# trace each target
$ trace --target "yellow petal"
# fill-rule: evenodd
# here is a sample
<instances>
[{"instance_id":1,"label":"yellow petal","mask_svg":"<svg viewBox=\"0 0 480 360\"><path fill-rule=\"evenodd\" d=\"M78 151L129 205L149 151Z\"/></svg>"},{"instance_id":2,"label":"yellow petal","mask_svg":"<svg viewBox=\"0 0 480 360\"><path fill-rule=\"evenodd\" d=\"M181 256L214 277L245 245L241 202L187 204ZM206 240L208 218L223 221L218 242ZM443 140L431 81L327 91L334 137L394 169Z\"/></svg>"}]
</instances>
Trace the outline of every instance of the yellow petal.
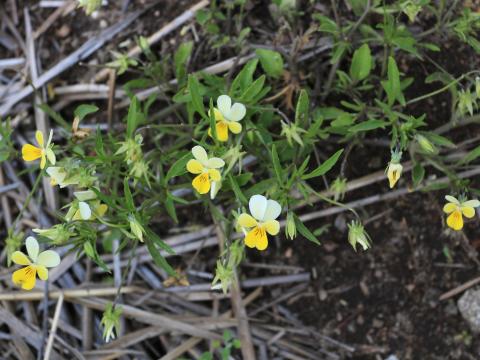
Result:
<instances>
[{"instance_id":1,"label":"yellow petal","mask_svg":"<svg viewBox=\"0 0 480 360\"><path fill-rule=\"evenodd\" d=\"M108 206L105 204L100 204L100 205L96 207L95 212L96 210L96 215L99 217L103 217L107 211L108 210Z\"/></svg>"},{"instance_id":2,"label":"yellow petal","mask_svg":"<svg viewBox=\"0 0 480 360\"><path fill-rule=\"evenodd\" d=\"M189 160L186 167L188 172L192 173L193 174L201 174L204 168L200 161L194 159L190 159L192 160Z\"/></svg>"},{"instance_id":3,"label":"yellow petal","mask_svg":"<svg viewBox=\"0 0 480 360\"><path fill-rule=\"evenodd\" d=\"M475 209L472 207L466 206L462 206L461 209L463 215L468 218L471 218L475 216Z\"/></svg>"},{"instance_id":4,"label":"yellow petal","mask_svg":"<svg viewBox=\"0 0 480 360\"><path fill-rule=\"evenodd\" d=\"M255 247L259 250L264 250L266 249L268 245L268 241L265 229L257 226L255 228L248 232L245 238L245 245L252 248Z\"/></svg>"},{"instance_id":5,"label":"yellow petal","mask_svg":"<svg viewBox=\"0 0 480 360\"><path fill-rule=\"evenodd\" d=\"M228 127L231 132L235 134L239 134L242 130L242 125L240 123L232 121L228 122Z\"/></svg>"},{"instance_id":6,"label":"yellow petal","mask_svg":"<svg viewBox=\"0 0 480 360\"><path fill-rule=\"evenodd\" d=\"M450 214L447 219L447 225L451 228L455 230L461 230L463 227L463 219L462 214L460 210L456 210Z\"/></svg>"},{"instance_id":7,"label":"yellow petal","mask_svg":"<svg viewBox=\"0 0 480 360\"><path fill-rule=\"evenodd\" d=\"M279 233L280 227L280 223L276 220L272 220L265 222L263 225L267 233L271 235L276 235Z\"/></svg>"},{"instance_id":8,"label":"yellow petal","mask_svg":"<svg viewBox=\"0 0 480 360\"><path fill-rule=\"evenodd\" d=\"M215 120L218 121L223 121L225 120L223 116L223 115L219 109L215 108L214 107L214 112Z\"/></svg>"},{"instance_id":9,"label":"yellow petal","mask_svg":"<svg viewBox=\"0 0 480 360\"><path fill-rule=\"evenodd\" d=\"M44 140L43 133L41 131L37 130L35 134L35 137L37 142L40 147L43 147L44 145Z\"/></svg>"},{"instance_id":10,"label":"yellow petal","mask_svg":"<svg viewBox=\"0 0 480 360\"><path fill-rule=\"evenodd\" d=\"M245 213L242 213L238 218L238 223L241 227L248 228L255 227L257 224L257 222L252 216Z\"/></svg>"},{"instance_id":11,"label":"yellow petal","mask_svg":"<svg viewBox=\"0 0 480 360\"><path fill-rule=\"evenodd\" d=\"M39 265L37 265L36 268L37 268L38 276L41 280L45 281L48 280L48 270L45 266Z\"/></svg>"},{"instance_id":12,"label":"yellow petal","mask_svg":"<svg viewBox=\"0 0 480 360\"><path fill-rule=\"evenodd\" d=\"M42 149L41 149L30 144L27 144L22 147L22 156L25 161L33 161L39 159L42 155Z\"/></svg>"},{"instance_id":13,"label":"yellow petal","mask_svg":"<svg viewBox=\"0 0 480 360\"><path fill-rule=\"evenodd\" d=\"M195 177L193 181L192 180L192 185L197 192L201 194L205 194L209 192L211 184L210 183L209 175L208 173L204 173Z\"/></svg>"},{"instance_id":14,"label":"yellow petal","mask_svg":"<svg viewBox=\"0 0 480 360\"><path fill-rule=\"evenodd\" d=\"M31 264L31 262L27 256L27 255L20 251L16 251L12 254L11 258L14 263L20 265L27 266Z\"/></svg>"},{"instance_id":15,"label":"yellow petal","mask_svg":"<svg viewBox=\"0 0 480 360\"><path fill-rule=\"evenodd\" d=\"M28 266L16 271L12 274L12 280L15 285L20 286L25 290L31 290L35 286L36 278L36 268L33 266Z\"/></svg>"},{"instance_id":16,"label":"yellow petal","mask_svg":"<svg viewBox=\"0 0 480 360\"><path fill-rule=\"evenodd\" d=\"M444 212L448 214L456 210L457 210L458 207L459 206L453 203L448 203L444 205L443 210Z\"/></svg>"},{"instance_id":17,"label":"yellow petal","mask_svg":"<svg viewBox=\"0 0 480 360\"><path fill-rule=\"evenodd\" d=\"M216 123L216 127L217 137L219 141L226 142L228 139L228 126L226 122L221 121Z\"/></svg>"},{"instance_id":18,"label":"yellow petal","mask_svg":"<svg viewBox=\"0 0 480 360\"><path fill-rule=\"evenodd\" d=\"M212 182L213 181L220 181L221 179L221 175L219 171L215 169L209 169L208 172L209 176Z\"/></svg>"}]
</instances>

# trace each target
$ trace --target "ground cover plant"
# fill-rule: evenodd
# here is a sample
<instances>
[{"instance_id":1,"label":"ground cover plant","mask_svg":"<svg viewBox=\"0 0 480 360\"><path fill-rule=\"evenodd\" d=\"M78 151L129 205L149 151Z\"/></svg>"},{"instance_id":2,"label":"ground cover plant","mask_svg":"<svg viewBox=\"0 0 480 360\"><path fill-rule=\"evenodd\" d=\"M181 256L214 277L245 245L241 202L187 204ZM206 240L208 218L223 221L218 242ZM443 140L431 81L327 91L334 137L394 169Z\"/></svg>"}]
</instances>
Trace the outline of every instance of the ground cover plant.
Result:
<instances>
[{"instance_id":1,"label":"ground cover plant","mask_svg":"<svg viewBox=\"0 0 480 360\"><path fill-rule=\"evenodd\" d=\"M474 359L479 350L474 318L457 309L455 300L478 283L479 136L480 72L478 68L480 8L470 1L425 0L267 1L125 1L121 4L103 4L96 0L55 2L10 0L0 7L2 14L0 77L0 196L3 219L1 346L9 358L33 358L292 359Z\"/></svg>"}]
</instances>

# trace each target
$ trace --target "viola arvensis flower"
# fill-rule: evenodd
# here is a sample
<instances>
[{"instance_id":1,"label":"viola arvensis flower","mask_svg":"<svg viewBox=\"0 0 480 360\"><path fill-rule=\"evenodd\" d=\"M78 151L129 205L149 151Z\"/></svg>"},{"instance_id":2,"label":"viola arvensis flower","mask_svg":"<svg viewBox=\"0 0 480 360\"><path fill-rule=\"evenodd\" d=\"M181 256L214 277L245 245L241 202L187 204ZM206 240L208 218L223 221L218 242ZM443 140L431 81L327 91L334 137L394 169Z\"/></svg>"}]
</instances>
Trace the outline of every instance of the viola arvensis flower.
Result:
<instances>
[{"instance_id":1,"label":"viola arvensis flower","mask_svg":"<svg viewBox=\"0 0 480 360\"><path fill-rule=\"evenodd\" d=\"M199 174L192 180L192 185L199 194L205 194L209 192L211 188L212 182L219 182L221 179L221 175L219 169L223 167L225 163L222 159L215 157L209 158L205 150L202 146L198 145L192 148L192 153L195 159L189 160L186 167L189 172L193 174Z\"/></svg>"},{"instance_id":2,"label":"viola arvensis flower","mask_svg":"<svg viewBox=\"0 0 480 360\"><path fill-rule=\"evenodd\" d=\"M394 150L396 151L392 151L391 158L386 171L388 180L389 180L389 188L393 188L398 181L402 173L403 167L400 163L401 158L402 154L400 151Z\"/></svg>"},{"instance_id":3,"label":"viola arvensis flower","mask_svg":"<svg viewBox=\"0 0 480 360\"><path fill-rule=\"evenodd\" d=\"M40 166L41 169L45 168L47 160L47 158L51 165L55 165L56 159L55 155L52 149L53 145L51 142L53 136L53 132L51 129L48 141L45 145L44 141L44 137L41 131L37 130L35 134L36 141L39 146L38 147L31 144L25 144L22 148L22 156L24 160L28 162L38 160L36 159L41 159Z\"/></svg>"},{"instance_id":4,"label":"viola arvensis flower","mask_svg":"<svg viewBox=\"0 0 480 360\"><path fill-rule=\"evenodd\" d=\"M101 217L105 214L109 207L105 204L103 204L98 200L94 191L90 190L84 191L78 191L73 193L77 200L73 202L70 208L65 217L67 221L84 220L92 220L96 217Z\"/></svg>"},{"instance_id":5,"label":"viola arvensis flower","mask_svg":"<svg viewBox=\"0 0 480 360\"><path fill-rule=\"evenodd\" d=\"M460 200L450 195L446 195L445 198L447 202L443 208L443 210L446 214L450 214L447 218L447 225L451 228L458 231L462 229L464 224L463 217L464 216L467 218L472 218L475 214L475 208L480 206L480 201L475 199L473 200L468 200L460 198Z\"/></svg>"},{"instance_id":6,"label":"viola arvensis flower","mask_svg":"<svg viewBox=\"0 0 480 360\"><path fill-rule=\"evenodd\" d=\"M216 122L216 132L218 140L224 142L228 141L229 131L235 134L242 132L242 125L238 122L242 120L246 113L246 107L240 103L234 103L232 106L232 99L227 95L220 95L217 100L217 108L214 108L214 114ZM208 134L212 136L210 128Z\"/></svg>"},{"instance_id":7,"label":"viola arvensis flower","mask_svg":"<svg viewBox=\"0 0 480 360\"><path fill-rule=\"evenodd\" d=\"M28 237L26 240L26 247L28 256L20 251L15 251L12 255L12 261L16 264L26 266L23 268L12 273L12 280L14 284L20 286L25 290L31 290L35 286L37 273L40 279L46 281L48 278L48 268L52 268L58 266L60 263L60 257L54 250L47 250L39 253L39 245L37 241L34 237Z\"/></svg>"},{"instance_id":8,"label":"viola arvensis flower","mask_svg":"<svg viewBox=\"0 0 480 360\"><path fill-rule=\"evenodd\" d=\"M246 246L260 250L265 250L268 245L267 233L273 236L278 234L280 229L280 225L276 218L281 214L281 206L276 200L269 200L265 197L261 195L255 195L250 198L249 204L249 208L251 215L244 213L241 214L238 219L238 224L243 228L246 235L244 239Z\"/></svg>"}]
</instances>

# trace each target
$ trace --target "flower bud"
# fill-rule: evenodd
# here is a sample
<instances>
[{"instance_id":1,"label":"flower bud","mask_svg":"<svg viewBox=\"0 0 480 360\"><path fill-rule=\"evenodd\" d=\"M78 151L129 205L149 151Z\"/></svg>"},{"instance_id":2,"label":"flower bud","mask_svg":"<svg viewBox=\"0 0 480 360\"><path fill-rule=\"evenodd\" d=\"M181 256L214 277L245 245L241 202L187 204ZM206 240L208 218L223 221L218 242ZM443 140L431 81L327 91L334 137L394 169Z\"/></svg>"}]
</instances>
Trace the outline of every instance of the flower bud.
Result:
<instances>
[{"instance_id":1,"label":"flower bud","mask_svg":"<svg viewBox=\"0 0 480 360\"><path fill-rule=\"evenodd\" d=\"M119 334L120 330L120 317L122 313L122 307L116 307L111 303L107 303L105 309L101 322L101 324L103 327L103 337L106 343L110 341L110 340L115 338L115 336Z\"/></svg>"},{"instance_id":2,"label":"flower bud","mask_svg":"<svg viewBox=\"0 0 480 360\"><path fill-rule=\"evenodd\" d=\"M364 251L371 247L370 240L369 236L364 229L363 225L358 221L353 220L348 226L349 230L348 236L348 240L351 245L354 249L356 251L357 244L360 244Z\"/></svg>"},{"instance_id":3,"label":"flower bud","mask_svg":"<svg viewBox=\"0 0 480 360\"><path fill-rule=\"evenodd\" d=\"M416 134L415 138L422 149L427 153L432 154L436 154L438 151L436 147L424 136L420 134Z\"/></svg>"},{"instance_id":4,"label":"flower bud","mask_svg":"<svg viewBox=\"0 0 480 360\"><path fill-rule=\"evenodd\" d=\"M129 215L129 223L131 232L141 241L139 242L143 242L143 236L144 230L142 226L138 221L133 215Z\"/></svg>"},{"instance_id":5,"label":"flower bud","mask_svg":"<svg viewBox=\"0 0 480 360\"><path fill-rule=\"evenodd\" d=\"M33 229L33 233L34 232L38 234L51 240L54 245L60 245L64 244L69 240L71 236L76 235L69 230L66 224L57 224L48 229Z\"/></svg>"},{"instance_id":6,"label":"flower bud","mask_svg":"<svg viewBox=\"0 0 480 360\"><path fill-rule=\"evenodd\" d=\"M337 177L331 185L330 189L334 194L334 199L335 201L342 200L344 197L345 193L347 189L347 179L342 177Z\"/></svg>"},{"instance_id":7,"label":"flower bud","mask_svg":"<svg viewBox=\"0 0 480 360\"><path fill-rule=\"evenodd\" d=\"M287 214L287 220L285 230L286 237L292 240L295 238L296 238L297 234L295 222L294 213L289 211Z\"/></svg>"}]
</instances>

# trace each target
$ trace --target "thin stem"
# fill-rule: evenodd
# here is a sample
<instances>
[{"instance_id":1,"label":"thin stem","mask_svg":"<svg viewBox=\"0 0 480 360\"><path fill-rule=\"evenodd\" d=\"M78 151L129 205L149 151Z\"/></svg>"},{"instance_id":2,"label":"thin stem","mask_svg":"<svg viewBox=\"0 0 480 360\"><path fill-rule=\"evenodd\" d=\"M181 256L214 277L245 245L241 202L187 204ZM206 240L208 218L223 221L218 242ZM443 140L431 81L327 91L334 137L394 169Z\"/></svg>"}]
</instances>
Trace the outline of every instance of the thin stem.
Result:
<instances>
[{"instance_id":1,"label":"thin stem","mask_svg":"<svg viewBox=\"0 0 480 360\"><path fill-rule=\"evenodd\" d=\"M12 225L12 229L16 229L18 223L29 204L32 198L34 193L35 193L39 186L44 174L44 170L42 169L36 179L31 191L30 192L27 196L23 205L23 206L20 211L17 215Z\"/></svg>"}]
</instances>

